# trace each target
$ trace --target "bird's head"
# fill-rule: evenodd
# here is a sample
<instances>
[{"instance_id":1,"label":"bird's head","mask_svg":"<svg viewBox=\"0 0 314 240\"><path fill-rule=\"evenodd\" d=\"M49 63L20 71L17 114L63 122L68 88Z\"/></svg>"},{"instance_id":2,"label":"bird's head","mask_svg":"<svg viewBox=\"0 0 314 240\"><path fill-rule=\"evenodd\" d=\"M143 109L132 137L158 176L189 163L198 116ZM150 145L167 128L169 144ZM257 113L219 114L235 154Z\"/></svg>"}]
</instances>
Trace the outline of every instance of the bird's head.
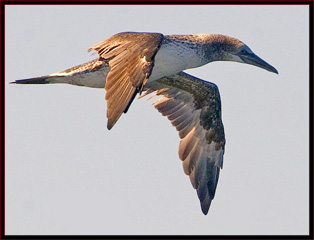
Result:
<instances>
[{"instance_id":1,"label":"bird's head","mask_svg":"<svg viewBox=\"0 0 314 240\"><path fill-rule=\"evenodd\" d=\"M211 61L231 61L249 64L259 67L274 73L278 73L278 71L272 66L263 60L255 54L253 52L247 45L237 39L228 36L217 34L211 34L208 40L208 47L206 53L210 60Z\"/></svg>"}]
</instances>

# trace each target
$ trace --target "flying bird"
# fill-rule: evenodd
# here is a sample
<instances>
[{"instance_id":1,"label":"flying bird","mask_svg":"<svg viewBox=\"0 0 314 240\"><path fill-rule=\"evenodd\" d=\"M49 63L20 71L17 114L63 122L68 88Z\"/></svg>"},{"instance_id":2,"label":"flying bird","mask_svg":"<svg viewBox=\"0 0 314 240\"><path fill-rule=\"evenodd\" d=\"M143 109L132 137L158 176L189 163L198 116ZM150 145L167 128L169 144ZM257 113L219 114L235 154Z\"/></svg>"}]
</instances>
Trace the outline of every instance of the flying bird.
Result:
<instances>
[{"instance_id":1,"label":"flying bird","mask_svg":"<svg viewBox=\"0 0 314 240\"><path fill-rule=\"evenodd\" d=\"M253 65L278 74L276 69L253 53L247 45L235 38L219 34L165 35L158 33L134 32L123 32L115 35L91 47L88 51L93 51L99 55L97 59L63 71L40 77L18 80L10 83L21 84L43 84L62 83L95 88L105 88L107 105L107 127L110 131L122 114L127 112L134 99L138 94L142 97L151 94L162 97L152 104L160 113L168 118L179 133L180 140L179 149L179 157L182 161L184 172L189 175L192 186L196 189L201 205L202 212L206 215L215 195L220 170L223 166L223 156L225 148L225 137L221 114L221 102L218 87L214 84L184 73L183 70L198 67L214 61L231 61Z\"/></svg>"}]
</instances>

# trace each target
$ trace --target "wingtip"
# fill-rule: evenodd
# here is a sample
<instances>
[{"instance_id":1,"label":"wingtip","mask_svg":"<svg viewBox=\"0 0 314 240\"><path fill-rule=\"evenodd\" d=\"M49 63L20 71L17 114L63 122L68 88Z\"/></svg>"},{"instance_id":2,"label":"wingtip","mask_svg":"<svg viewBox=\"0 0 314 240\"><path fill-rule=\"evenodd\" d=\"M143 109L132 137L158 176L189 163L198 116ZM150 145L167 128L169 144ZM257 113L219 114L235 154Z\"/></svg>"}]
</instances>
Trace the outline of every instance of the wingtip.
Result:
<instances>
[{"instance_id":1,"label":"wingtip","mask_svg":"<svg viewBox=\"0 0 314 240\"><path fill-rule=\"evenodd\" d=\"M107 129L110 130L111 130L112 126L113 127L110 123L109 125L109 121L107 124Z\"/></svg>"},{"instance_id":2,"label":"wingtip","mask_svg":"<svg viewBox=\"0 0 314 240\"><path fill-rule=\"evenodd\" d=\"M209 198L207 199L205 198L201 203L201 209L204 215L207 215L211 204L211 200Z\"/></svg>"},{"instance_id":3,"label":"wingtip","mask_svg":"<svg viewBox=\"0 0 314 240\"><path fill-rule=\"evenodd\" d=\"M203 207L202 205L202 211L204 215L207 215L209 210L209 207Z\"/></svg>"},{"instance_id":4,"label":"wingtip","mask_svg":"<svg viewBox=\"0 0 314 240\"><path fill-rule=\"evenodd\" d=\"M111 121L113 120L108 118L107 125L107 129L110 130L111 130L114 125L115 125L116 121Z\"/></svg>"}]
</instances>

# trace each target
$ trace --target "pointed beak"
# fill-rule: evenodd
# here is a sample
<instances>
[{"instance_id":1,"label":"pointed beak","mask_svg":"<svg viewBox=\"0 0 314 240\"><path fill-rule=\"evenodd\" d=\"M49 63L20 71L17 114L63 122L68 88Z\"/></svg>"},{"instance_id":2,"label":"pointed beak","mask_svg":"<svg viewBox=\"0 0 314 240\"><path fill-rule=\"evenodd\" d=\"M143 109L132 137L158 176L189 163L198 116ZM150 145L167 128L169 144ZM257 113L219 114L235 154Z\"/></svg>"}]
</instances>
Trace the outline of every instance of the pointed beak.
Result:
<instances>
[{"instance_id":1,"label":"pointed beak","mask_svg":"<svg viewBox=\"0 0 314 240\"><path fill-rule=\"evenodd\" d=\"M263 60L253 53L248 53L240 55L239 56L243 61L245 63L259 67L274 73L278 74L278 71L272 66Z\"/></svg>"}]
</instances>

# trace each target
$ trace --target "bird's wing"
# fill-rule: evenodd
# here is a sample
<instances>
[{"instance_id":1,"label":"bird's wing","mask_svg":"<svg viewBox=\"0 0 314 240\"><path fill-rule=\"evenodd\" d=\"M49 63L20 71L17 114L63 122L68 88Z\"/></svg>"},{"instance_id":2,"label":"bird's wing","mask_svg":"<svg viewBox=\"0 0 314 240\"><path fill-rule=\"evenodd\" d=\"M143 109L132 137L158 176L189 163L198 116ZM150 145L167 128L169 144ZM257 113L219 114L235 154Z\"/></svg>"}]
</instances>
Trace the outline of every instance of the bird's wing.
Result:
<instances>
[{"instance_id":1,"label":"bird's wing","mask_svg":"<svg viewBox=\"0 0 314 240\"><path fill-rule=\"evenodd\" d=\"M214 197L219 176L219 172L223 165L223 158L225 142L224 130L221 118L221 105L219 91L216 85L202 80L181 72L181 73L159 79L159 80L147 83L144 87L144 96L154 92L157 95L162 95L164 96L153 103L156 109L169 119L178 132L181 139L179 147L179 156L183 163L184 172L189 175L192 185L196 190L201 203L201 207L204 214L208 212L211 202Z\"/></svg>"},{"instance_id":2,"label":"bird's wing","mask_svg":"<svg viewBox=\"0 0 314 240\"><path fill-rule=\"evenodd\" d=\"M154 63L154 58L161 44L164 35L157 33L139 33L127 32L117 34L91 47L89 50L93 50L97 51L100 57L104 59L109 59L110 72L108 73L105 86L107 105L108 129L111 129L123 112L127 111L136 94L140 92L151 74Z\"/></svg>"}]
</instances>

